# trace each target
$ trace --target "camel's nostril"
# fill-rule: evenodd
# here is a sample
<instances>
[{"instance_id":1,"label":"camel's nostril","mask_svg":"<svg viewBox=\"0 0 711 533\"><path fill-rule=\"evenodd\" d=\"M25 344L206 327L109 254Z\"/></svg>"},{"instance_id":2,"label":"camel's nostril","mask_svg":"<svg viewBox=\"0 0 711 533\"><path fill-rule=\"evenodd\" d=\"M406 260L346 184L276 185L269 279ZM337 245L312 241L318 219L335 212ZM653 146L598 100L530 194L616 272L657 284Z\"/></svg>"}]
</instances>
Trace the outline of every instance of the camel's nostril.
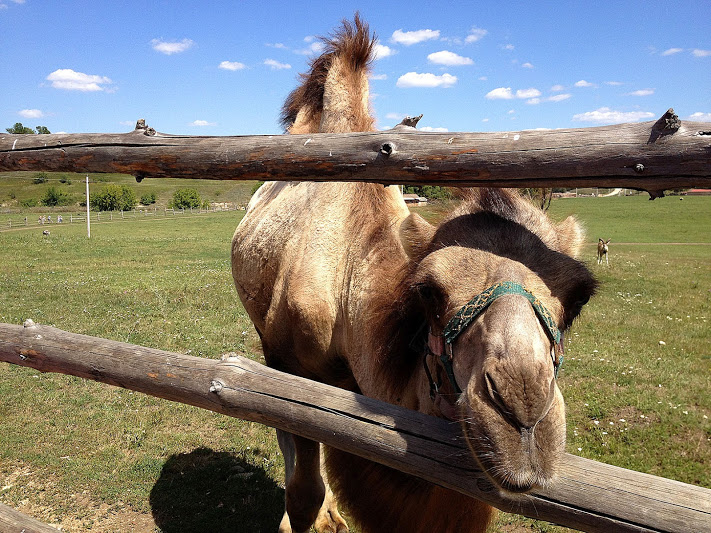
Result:
<instances>
[{"instance_id":1,"label":"camel's nostril","mask_svg":"<svg viewBox=\"0 0 711 533\"><path fill-rule=\"evenodd\" d=\"M488 399L496 410L517 429L532 429L548 413L555 397L555 380L551 381L550 385L536 385L530 380L522 379L521 383L515 386L504 376L496 376L496 372L486 372L483 376Z\"/></svg>"},{"instance_id":2,"label":"camel's nostril","mask_svg":"<svg viewBox=\"0 0 711 533\"><path fill-rule=\"evenodd\" d=\"M506 407L504 400L499 390L496 385L495 381L491 373L487 372L485 374L485 380L487 391L489 398L500 412L506 416L510 415L509 411Z\"/></svg>"}]
</instances>

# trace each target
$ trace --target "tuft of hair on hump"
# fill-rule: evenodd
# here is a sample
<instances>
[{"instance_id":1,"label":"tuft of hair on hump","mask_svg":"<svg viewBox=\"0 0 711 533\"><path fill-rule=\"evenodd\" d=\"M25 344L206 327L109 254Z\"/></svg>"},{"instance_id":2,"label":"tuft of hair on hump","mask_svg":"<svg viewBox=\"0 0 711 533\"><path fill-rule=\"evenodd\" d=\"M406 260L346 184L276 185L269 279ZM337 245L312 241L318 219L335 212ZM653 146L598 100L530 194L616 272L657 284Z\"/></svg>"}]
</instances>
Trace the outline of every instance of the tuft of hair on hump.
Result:
<instances>
[{"instance_id":1,"label":"tuft of hair on hump","mask_svg":"<svg viewBox=\"0 0 711 533\"><path fill-rule=\"evenodd\" d=\"M363 21L356 11L353 22L344 19L340 28L327 37L318 37L324 44L324 51L310 62L310 72L300 74L301 84L289 94L282 108L280 123L286 132L293 125L301 108L308 109L312 115L319 115L323 109L324 89L328 72L334 59L338 57L349 60L347 64L354 73L368 68L374 58L374 50L377 40L375 33L371 36L368 24Z\"/></svg>"}]
</instances>

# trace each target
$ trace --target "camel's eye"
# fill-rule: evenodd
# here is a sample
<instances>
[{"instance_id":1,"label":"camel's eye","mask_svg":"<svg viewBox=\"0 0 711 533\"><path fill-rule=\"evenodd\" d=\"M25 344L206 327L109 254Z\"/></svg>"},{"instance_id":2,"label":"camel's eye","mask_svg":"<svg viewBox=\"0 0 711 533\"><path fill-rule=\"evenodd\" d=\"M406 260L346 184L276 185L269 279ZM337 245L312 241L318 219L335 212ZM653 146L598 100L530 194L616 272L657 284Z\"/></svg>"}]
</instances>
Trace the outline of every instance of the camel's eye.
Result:
<instances>
[{"instance_id":1,"label":"camel's eye","mask_svg":"<svg viewBox=\"0 0 711 533\"><path fill-rule=\"evenodd\" d=\"M440 314L440 310L443 300L441 291L434 285L426 283L422 283L417 286L417 293L423 305L431 311L432 311L436 314Z\"/></svg>"},{"instance_id":2,"label":"camel's eye","mask_svg":"<svg viewBox=\"0 0 711 533\"><path fill-rule=\"evenodd\" d=\"M584 305L588 303L595 290L595 284L588 285L578 287L571 299L572 303L567 306L564 318L564 328L566 329L571 326L573 322L581 312Z\"/></svg>"}]
</instances>

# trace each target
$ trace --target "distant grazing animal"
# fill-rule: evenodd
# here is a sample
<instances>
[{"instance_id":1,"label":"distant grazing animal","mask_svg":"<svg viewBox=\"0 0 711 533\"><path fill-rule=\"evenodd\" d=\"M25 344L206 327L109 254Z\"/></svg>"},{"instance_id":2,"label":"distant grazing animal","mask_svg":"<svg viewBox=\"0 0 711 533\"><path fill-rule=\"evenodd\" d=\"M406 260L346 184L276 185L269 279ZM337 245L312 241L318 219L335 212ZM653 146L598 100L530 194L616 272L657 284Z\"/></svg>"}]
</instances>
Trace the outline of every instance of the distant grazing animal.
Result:
<instances>
[{"instance_id":1,"label":"distant grazing animal","mask_svg":"<svg viewBox=\"0 0 711 533\"><path fill-rule=\"evenodd\" d=\"M521 493L553 480L565 446L565 407L556 379L560 332L568 328L595 290L596 282L583 263L575 259L584 240L574 217L554 225L543 212L510 190L478 189L463 191L464 199L436 226L408 210L397 187L365 183L267 182L255 193L232 241L232 271L237 291L261 339L266 362L271 367L459 423L474 458L491 479L503 489ZM328 484L364 532L484 532L494 510L483 502L341 451L327 447L325 457ZM284 105L283 121L288 133L375 131L368 104L368 69L376 43L357 14L354 23L346 22L325 44L325 49ZM313 523L316 530L342 533L348 530L321 472L320 443L278 430L286 471L286 510L279 529L280 533L306 532Z\"/></svg>"},{"instance_id":2,"label":"distant grazing animal","mask_svg":"<svg viewBox=\"0 0 711 533\"><path fill-rule=\"evenodd\" d=\"M46 236L50 236L50 231L48 230L43 230L43 235Z\"/></svg>"},{"instance_id":3,"label":"distant grazing animal","mask_svg":"<svg viewBox=\"0 0 711 533\"><path fill-rule=\"evenodd\" d=\"M604 257L607 265L609 266L609 256L608 258L609 247L608 246L611 241L611 238L606 241L599 237L597 248L597 263L601 264Z\"/></svg>"}]
</instances>

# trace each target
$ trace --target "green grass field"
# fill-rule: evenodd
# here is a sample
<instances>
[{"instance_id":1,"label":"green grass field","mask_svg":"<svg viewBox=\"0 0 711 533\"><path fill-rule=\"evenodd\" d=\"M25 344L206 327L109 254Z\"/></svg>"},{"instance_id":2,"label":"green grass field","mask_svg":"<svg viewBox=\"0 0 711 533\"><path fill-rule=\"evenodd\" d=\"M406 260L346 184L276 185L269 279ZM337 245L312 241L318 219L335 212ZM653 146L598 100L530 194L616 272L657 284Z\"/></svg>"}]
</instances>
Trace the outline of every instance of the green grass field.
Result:
<instances>
[{"instance_id":1,"label":"green grass field","mask_svg":"<svg viewBox=\"0 0 711 533\"><path fill-rule=\"evenodd\" d=\"M588 458L711 488L711 259L711 197L664 198L651 202L639 197L555 200L550 211L557 220L573 212L587 225L589 238L583 255L603 285L569 335L560 382L568 407L568 451ZM2 364L0 368L0 501L45 521L62 525L65 531L239 531L276 531L283 507L282 461L271 429L93 382ZM237 298L230 276L229 244L241 211L184 217L137 219L92 225L92 239L81 224L54 226L48 238L37 227L0 232L0 321L19 325L27 318L62 329L216 359L224 352L241 351L260 361L257 337ZM492 531L567 531L559 527L502 514ZM611 238L610 267L596 265L594 241L599 237Z\"/></svg>"},{"instance_id":2,"label":"green grass field","mask_svg":"<svg viewBox=\"0 0 711 533\"><path fill-rule=\"evenodd\" d=\"M47 182L35 184L33 179L40 173L34 172L0 172L0 213L8 215L4 221L0 215L0 227L4 227L7 219L19 222L20 218L17 214L21 211L23 215L33 214L36 222L37 214L74 213L82 212L85 208L80 206L78 202L85 201L86 195L85 174L65 173L46 173ZM248 202L255 181L232 181L201 179L199 180L163 178L159 179L145 179L139 183L130 175L112 174L89 174L90 193L99 192L108 182L128 186L134 190L137 200L149 193L155 194L156 201L150 208L164 209L172 199L174 191L179 188L196 188L203 201L244 205ZM40 201L51 186L70 196L73 201L71 205L48 208L42 206ZM30 208L22 208L22 201L35 200L38 206Z\"/></svg>"}]
</instances>

